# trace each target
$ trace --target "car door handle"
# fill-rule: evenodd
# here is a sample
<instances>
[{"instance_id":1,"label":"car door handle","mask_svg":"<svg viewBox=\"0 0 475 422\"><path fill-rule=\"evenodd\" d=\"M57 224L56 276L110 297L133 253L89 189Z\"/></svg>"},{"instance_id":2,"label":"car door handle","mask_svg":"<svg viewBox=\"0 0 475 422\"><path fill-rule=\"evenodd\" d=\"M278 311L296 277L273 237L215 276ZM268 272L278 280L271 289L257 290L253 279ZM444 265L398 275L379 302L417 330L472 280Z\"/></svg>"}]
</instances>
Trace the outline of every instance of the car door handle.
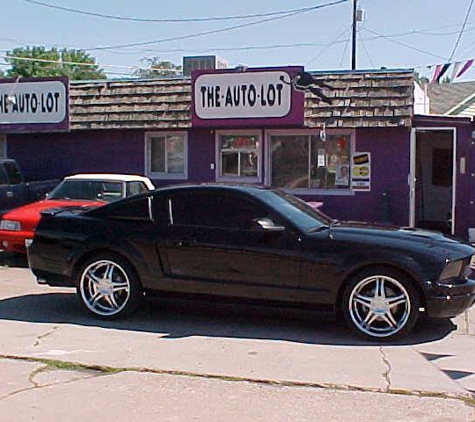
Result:
<instances>
[{"instance_id":1,"label":"car door handle","mask_svg":"<svg viewBox=\"0 0 475 422\"><path fill-rule=\"evenodd\" d=\"M6 194L7 197L13 197L13 192L11 191L7 191Z\"/></svg>"},{"instance_id":2,"label":"car door handle","mask_svg":"<svg viewBox=\"0 0 475 422\"><path fill-rule=\"evenodd\" d=\"M191 239L181 239L174 242L173 243L174 246L183 247L187 247L196 245L196 241Z\"/></svg>"}]
</instances>

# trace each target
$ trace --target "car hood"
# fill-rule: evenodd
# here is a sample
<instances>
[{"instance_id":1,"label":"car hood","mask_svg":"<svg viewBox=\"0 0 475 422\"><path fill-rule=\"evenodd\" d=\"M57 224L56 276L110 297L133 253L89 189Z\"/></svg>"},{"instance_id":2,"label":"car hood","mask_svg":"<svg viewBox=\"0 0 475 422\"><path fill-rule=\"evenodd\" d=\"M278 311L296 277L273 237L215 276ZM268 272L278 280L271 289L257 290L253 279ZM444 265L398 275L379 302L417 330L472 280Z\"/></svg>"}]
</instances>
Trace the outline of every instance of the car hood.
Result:
<instances>
[{"instance_id":1,"label":"car hood","mask_svg":"<svg viewBox=\"0 0 475 422\"><path fill-rule=\"evenodd\" d=\"M335 239L359 242L370 244L379 247L395 247L402 248L406 250L422 250L428 253L431 251L441 254L448 259L452 259L462 256L468 256L474 253L475 250L469 245L439 232L413 228L381 225L356 222L340 222L331 226L331 236Z\"/></svg>"},{"instance_id":2,"label":"car hood","mask_svg":"<svg viewBox=\"0 0 475 422\"><path fill-rule=\"evenodd\" d=\"M339 222L332 226L332 231L354 233L360 235L366 235L397 238L405 239L412 238L422 240L436 242L459 243L459 241L440 232L408 227L403 227L371 223L347 221L343 222Z\"/></svg>"},{"instance_id":3,"label":"car hood","mask_svg":"<svg viewBox=\"0 0 475 422\"><path fill-rule=\"evenodd\" d=\"M68 200L64 199L52 200L47 199L29 204L23 206L12 210L3 214L1 219L6 220L19 221L23 230L34 230L41 217L41 211L43 211L51 208L68 207L76 207L80 206L89 207L94 206L96 207L104 205L104 202L99 201L77 200Z\"/></svg>"}]
</instances>

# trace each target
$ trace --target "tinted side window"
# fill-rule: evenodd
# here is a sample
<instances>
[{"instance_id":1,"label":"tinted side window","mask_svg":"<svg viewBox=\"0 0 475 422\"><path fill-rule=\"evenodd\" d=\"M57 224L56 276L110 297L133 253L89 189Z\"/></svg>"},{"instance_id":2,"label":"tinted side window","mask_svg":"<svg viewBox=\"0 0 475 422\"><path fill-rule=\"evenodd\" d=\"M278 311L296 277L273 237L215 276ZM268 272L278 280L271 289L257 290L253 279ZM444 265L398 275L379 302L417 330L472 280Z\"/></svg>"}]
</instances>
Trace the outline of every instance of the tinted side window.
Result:
<instances>
[{"instance_id":1,"label":"tinted side window","mask_svg":"<svg viewBox=\"0 0 475 422\"><path fill-rule=\"evenodd\" d=\"M148 192L147 188L143 182L139 182L135 181L137 182L129 182L127 183L126 192L126 197L134 195Z\"/></svg>"},{"instance_id":2,"label":"tinted side window","mask_svg":"<svg viewBox=\"0 0 475 422\"><path fill-rule=\"evenodd\" d=\"M6 171L11 184L20 184L22 181L22 177L19 169L17 165L13 162L5 162L5 169Z\"/></svg>"},{"instance_id":3,"label":"tinted side window","mask_svg":"<svg viewBox=\"0 0 475 422\"><path fill-rule=\"evenodd\" d=\"M150 220L148 198L138 198L140 199L133 200L118 204L111 209L107 215L110 218L122 219L127 220Z\"/></svg>"},{"instance_id":4,"label":"tinted side window","mask_svg":"<svg viewBox=\"0 0 475 422\"><path fill-rule=\"evenodd\" d=\"M155 195L152 199L152 214L155 222L159 224L167 225L169 222L168 203L167 198L161 195Z\"/></svg>"},{"instance_id":5,"label":"tinted side window","mask_svg":"<svg viewBox=\"0 0 475 422\"><path fill-rule=\"evenodd\" d=\"M171 196L171 207L173 224L182 225L226 228L231 229L251 230L255 226L254 219L269 215L264 209L253 202L236 194L230 194L219 192L181 192Z\"/></svg>"}]
</instances>

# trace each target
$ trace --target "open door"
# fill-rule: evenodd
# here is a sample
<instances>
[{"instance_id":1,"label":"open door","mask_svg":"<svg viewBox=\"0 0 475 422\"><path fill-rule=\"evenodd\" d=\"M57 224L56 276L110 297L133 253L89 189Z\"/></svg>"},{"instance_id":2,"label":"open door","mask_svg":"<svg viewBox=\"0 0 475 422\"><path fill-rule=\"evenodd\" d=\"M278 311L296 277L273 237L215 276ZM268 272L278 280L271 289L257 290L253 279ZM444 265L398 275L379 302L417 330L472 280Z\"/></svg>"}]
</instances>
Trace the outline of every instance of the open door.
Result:
<instances>
[{"instance_id":1,"label":"open door","mask_svg":"<svg viewBox=\"0 0 475 422\"><path fill-rule=\"evenodd\" d=\"M418 128L413 130L411 141L411 174L410 178L411 190L411 203L410 224L414 227L440 231L447 234L454 234L455 194L455 177L454 173L456 152L455 133L455 128L443 128L439 129L433 128Z\"/></svg>"}]
</instances>

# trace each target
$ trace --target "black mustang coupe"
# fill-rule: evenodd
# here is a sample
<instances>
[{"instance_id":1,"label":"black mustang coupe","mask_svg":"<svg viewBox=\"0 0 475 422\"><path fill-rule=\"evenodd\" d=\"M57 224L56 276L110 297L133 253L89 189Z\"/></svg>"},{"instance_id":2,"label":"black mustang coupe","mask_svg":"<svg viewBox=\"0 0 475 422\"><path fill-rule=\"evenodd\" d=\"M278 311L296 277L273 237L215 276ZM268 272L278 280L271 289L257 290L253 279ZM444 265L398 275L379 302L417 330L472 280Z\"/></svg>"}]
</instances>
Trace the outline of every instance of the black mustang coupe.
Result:
<instances>
[{"instance_id":1,"label":"black mustang coupe","mask_svg":"<svg viewBox=\"0 0 475 422\"><path fill-rule=\"evenodd\" d=\"M270 304L341 311L347 323L357 333L372 340L388 340L409 333L422 311L431 317L450 318L469 308L475 302L475 281L470 279L473 247L437 233L412 229L341 222L330 219L301 200L281 191L242 186L206 185L191 185L163 188L91 210L55 209L44 213L28 252L30 265L39 282L55 286L74 286L85 309L97 317L114 318L135 311L145 293L201 295L232 299L263 300Z\"/></svg>"}]
</instances>

